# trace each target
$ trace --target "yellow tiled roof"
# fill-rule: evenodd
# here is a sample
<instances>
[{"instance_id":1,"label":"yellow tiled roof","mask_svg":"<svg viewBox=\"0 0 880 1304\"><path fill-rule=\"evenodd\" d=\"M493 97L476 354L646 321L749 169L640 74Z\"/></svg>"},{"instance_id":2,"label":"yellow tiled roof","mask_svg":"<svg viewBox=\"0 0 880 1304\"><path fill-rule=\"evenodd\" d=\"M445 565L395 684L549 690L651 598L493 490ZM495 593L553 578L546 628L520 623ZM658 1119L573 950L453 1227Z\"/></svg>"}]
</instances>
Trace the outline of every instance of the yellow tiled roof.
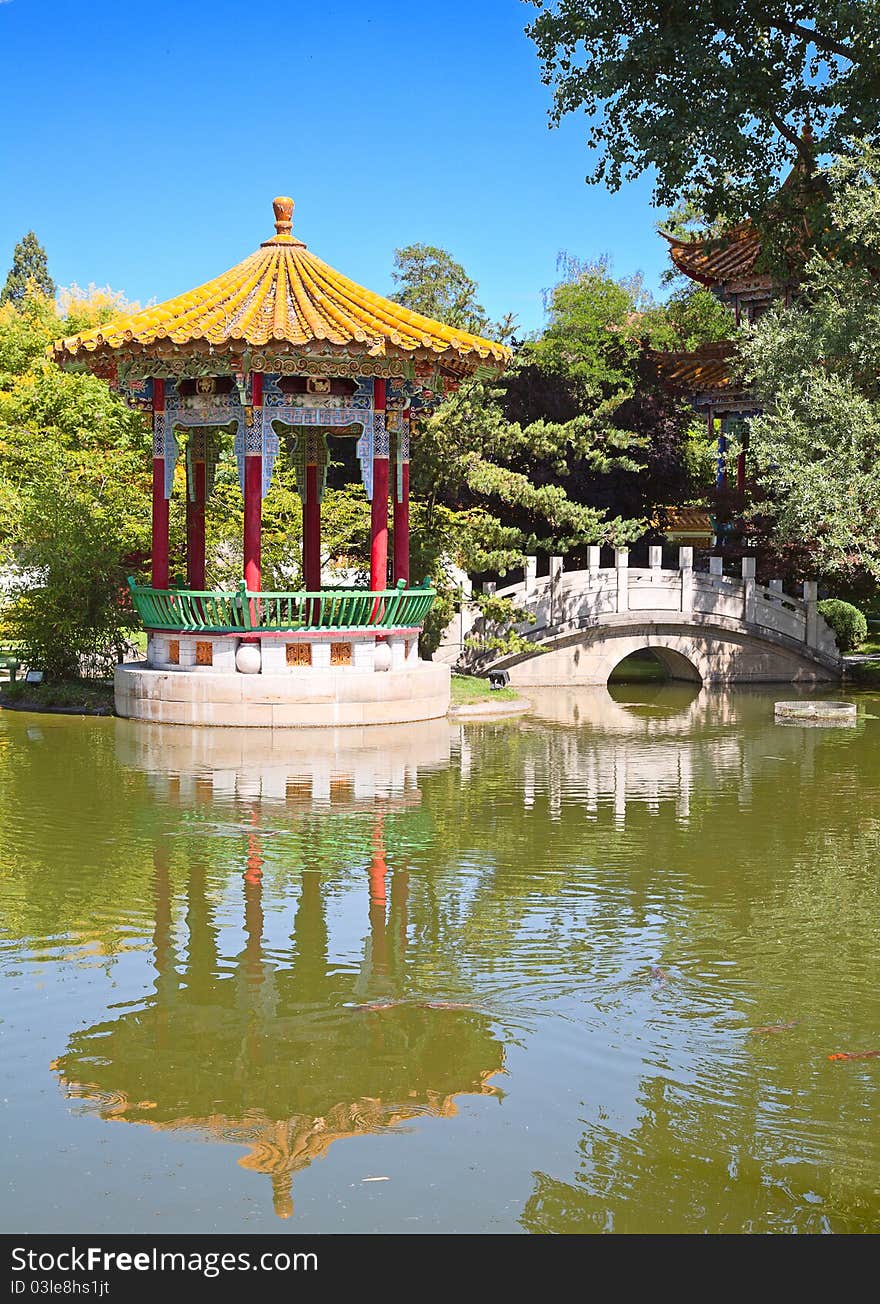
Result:
<instances>
[{"instance_id":1,"label":"yellow tiled roof","mask_svg":"<svg viewBox=\"0 0 880 1304\"><path fill-rule=\"evenodd\" d=\"M57 362L87 361L89 355L141 354L156 349L184 349L189 345L234 352L260 347L285 355L315 346L373 357L422 357L467 373L481 366L500 367L510 359L509 348L425 317L368 290L340 274L309 251L304 243L291 234L293 201L282 196L274 201L276 234L235 267L204 285L156 306L146 308L79 335L55 343L53 351Z\"/></svg>"},{"instance_id":2,"label":"yellow tiled roof","mask_svg":"<svg viewBox=\"0 0 880 1304\"><path fill-rule=\"evenodd\" d=\"M710 515L705 509L691 506L683 507L664 507L661 514L665 516L665 529L670 532L709 535L713 533L712 521Z\"/></svg>"}]
</instances>

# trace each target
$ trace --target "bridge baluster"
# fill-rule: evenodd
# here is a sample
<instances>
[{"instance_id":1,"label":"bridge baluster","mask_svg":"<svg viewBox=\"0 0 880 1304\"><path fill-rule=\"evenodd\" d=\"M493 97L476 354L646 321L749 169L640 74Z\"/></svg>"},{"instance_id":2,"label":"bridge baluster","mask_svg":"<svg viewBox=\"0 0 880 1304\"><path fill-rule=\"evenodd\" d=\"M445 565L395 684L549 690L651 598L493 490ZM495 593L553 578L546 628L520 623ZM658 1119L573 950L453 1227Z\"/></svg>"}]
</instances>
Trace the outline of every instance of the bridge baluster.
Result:
<instances>
[{"instance_id":1,"label":"bridge baluster","mask_svg":"<svg viewBox=\"0 0 880 1304\"><path fill-rule=\"evenodd\" d=\"M615 564L617 583L617 613L627 612L629 608L629 576L628 572L629 560L629 549L615 549Z\"/></svg>"},{"instance_id":2,"label":"bridge baluster","mask_svg":"<svg viewBox=\"0 0 880 1304\"><path fill-rule=\"evenodd\" d=\"M549 586L549 603L548 622L551 626L556 622L558 606L558 593L563 574L563 556L550 556Z\"/></svg>"},{"instance_id":3,"label":"bridge baluster","mask_svg":"<svg viewBox=\"0 0 880 1304\"><path fill-rule=\"evenodd\" d=\"M814 580L803 582L803 599L806 606L806 615L805 636L807 645L811 647L818 647L818 583Z\"/></svg>"},{"instance_id":4,"label":"bridge baluster","mask_svg":"<svg viewBox=\"0 0 880 1304\"><path fill-rule=\"evenodd\" d=\"M743 586L743 620L747 623L754 623L756 612L756 584L755 580L756 566L755 558L743 557L741 562Z\"/></svg>"},{"instance_id":5,"label":"bridge baluster","mask_svg":"<svg viewBox=\"0 0 880 1304\"><path fill-rule=\"evenodd\" d=\"M681 598L680 605L682 613L691 614L693 609L693 550L691 546L679 548L679 568L681 576Z\"/></svg>"}]
</instances>

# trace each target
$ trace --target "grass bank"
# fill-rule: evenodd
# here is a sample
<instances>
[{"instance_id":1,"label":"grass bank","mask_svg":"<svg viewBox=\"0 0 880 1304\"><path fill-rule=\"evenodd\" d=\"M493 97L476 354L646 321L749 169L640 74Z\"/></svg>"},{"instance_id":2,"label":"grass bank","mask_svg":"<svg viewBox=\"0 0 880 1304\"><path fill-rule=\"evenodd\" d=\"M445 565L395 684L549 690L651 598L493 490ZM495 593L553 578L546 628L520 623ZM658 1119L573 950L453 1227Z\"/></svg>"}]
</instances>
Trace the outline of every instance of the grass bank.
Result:
<instances>
[{"instance_id":1,"label":"grass bank","mask_svg":"<svg viewBox=\"0 0 880 1304\"><path fill-rule=\"evenodd\" d=\"M880 655L875 659L863 662L846 661L845 684L867 687L880 687Z\"/></svg>"},{"instance_id":2,"label":"grass bank","mask_svg":"<svg viewBox=\"0 0 880 1304\"><path fill-rule=\"evenodd\" d=\"M83 680L54 683L27 683L23 681L0 684L0 706L23 710L50 711L73 713L110 715L114 713L113 688L112 682L97 680Z\"/></svg>"},{"instance_id":3,"label":"grass bank","mask_svg":"<svg viewBox=\"0 0 880 1304\"><path fill-rule=\"evenodd\" d=\"M517 700L517 693L513 688L507 687L496 690L492 690L487 679L474 676L457 675L453 674L451 680L451 702L453 706L467 705L486 700L494 701Z\"/></svg>"}]
</instances>

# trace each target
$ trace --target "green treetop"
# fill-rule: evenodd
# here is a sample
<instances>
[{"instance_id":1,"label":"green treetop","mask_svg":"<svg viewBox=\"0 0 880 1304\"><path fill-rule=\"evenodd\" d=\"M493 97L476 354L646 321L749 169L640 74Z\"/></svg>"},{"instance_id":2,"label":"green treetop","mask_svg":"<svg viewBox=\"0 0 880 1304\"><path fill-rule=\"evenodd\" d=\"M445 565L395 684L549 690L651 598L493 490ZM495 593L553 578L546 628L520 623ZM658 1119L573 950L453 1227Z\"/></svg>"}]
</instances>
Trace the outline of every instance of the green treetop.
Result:
<instances>
[{"instance_id":1,"label":"green treetop","mask_svg":"<svg viewBox=\"0 0 880 1304\"><path fill-rule=\"evenodd\" d=\"M520 564L524 554L576 552L591 543L623 544L641 536L660 507L694 500L704 488L689 447L694 413L662 392L644 357L643 346L692 348L709 339L728 338L735 328L732 315L705 290L681 290L666 304L655 304L638 277L617 281L604 261L588 263L563 255L560 283L547 294L548 323L543 332L517 346L508 372L496 379L466 381L419 431L412 471L414 560L443 584L443 560L449 557L470 573L503 572ZM450 614L442 600L435 608L438 620Z\"/></svg>"},{"instance_id":2,"label":"green treetop","mask_svg":"<svg viewBox=\"0 0 880 1304\"><path fill-rule=\"evenodd\" d=\"M13 262L0 295L0 304L11 302L18 306L23 303L29 291L36 291L50 298L55 294L55 284L49 274L46 252L33 231L29 231L16 245L13 252Z\"/></svg>"},{"instance_id":3,"label":"green treetop","mask_svg":"<svg viewBox=\"0 0 880 1304\"><path fill-rule=\"evenodd\" d=\"M775 305L747 334L740 345L746 374L764 412L750 423L750 456L764 497L755 510L757 529L769 532L769 545L803 571L807 566L838 588L880 583L880 285L875 269L880 263L880 152L868 147L828 168L829 210L845 256L814 255L807 265L798 301L790 307ZM849 254L854 247L864 252L860 259Z\"/></svg>"},{"instance_id":4,"label":"green treetop","mask_svg":"<svg viewBox=\"0 0 880 1304\"><path fill-rule=\"evenodd\" d=\"M596 161L588 180L614 188L653 168L656 203L670 207L687 195L696 199L707 218L759 216L773 196L784 173L797 161L811 173L818 157L846 152L851 136L876 138L880 127L880 3L876 0L780 0L772 6L761 0L529 0L542 11L527 30L536 44L544 82L553 88L552 122L558 123L566 113L583 112L587 123L587 141Z\"/></svg>"},{"instance_id":5,"label":"green treetop","mask_svg":"<svg viewBox=\"0 0 880 1304\"><path fill-rule=\"evenodd\" d=\"M478 286L446 250L421 243L417 243L395 250L393 277L396 287L391 299L408 309L461 330L479 334L488 328L488 317L477 299Z\"/></svg>"}]
</instances>

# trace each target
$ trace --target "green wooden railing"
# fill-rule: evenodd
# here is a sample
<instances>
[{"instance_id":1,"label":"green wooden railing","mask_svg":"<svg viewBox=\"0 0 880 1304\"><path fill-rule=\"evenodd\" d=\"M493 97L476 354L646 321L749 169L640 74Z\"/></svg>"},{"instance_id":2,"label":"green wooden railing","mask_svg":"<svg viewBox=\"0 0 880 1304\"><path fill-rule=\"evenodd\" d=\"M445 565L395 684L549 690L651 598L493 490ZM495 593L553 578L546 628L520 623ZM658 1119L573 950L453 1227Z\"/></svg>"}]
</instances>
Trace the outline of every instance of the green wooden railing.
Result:
<instances>
[{"instance_id":1,"label":"green wooden railing","mask_svg":"<svg viewBox=\"0 0 880 1304\"><path fill-rule=\"evenodd\" d=\"M413 628L421 625L436 599L436 592L427 581L417 589L406 589L400 580L396 589L380 591L346 588L328 589L316 592L251 592L242 582L236 591L199 591L179 589L158 590L136 584L132 577L128 581L134 606L147 628L230 633L236 632L370 628Z\"/></svg>"}]
</instances>

